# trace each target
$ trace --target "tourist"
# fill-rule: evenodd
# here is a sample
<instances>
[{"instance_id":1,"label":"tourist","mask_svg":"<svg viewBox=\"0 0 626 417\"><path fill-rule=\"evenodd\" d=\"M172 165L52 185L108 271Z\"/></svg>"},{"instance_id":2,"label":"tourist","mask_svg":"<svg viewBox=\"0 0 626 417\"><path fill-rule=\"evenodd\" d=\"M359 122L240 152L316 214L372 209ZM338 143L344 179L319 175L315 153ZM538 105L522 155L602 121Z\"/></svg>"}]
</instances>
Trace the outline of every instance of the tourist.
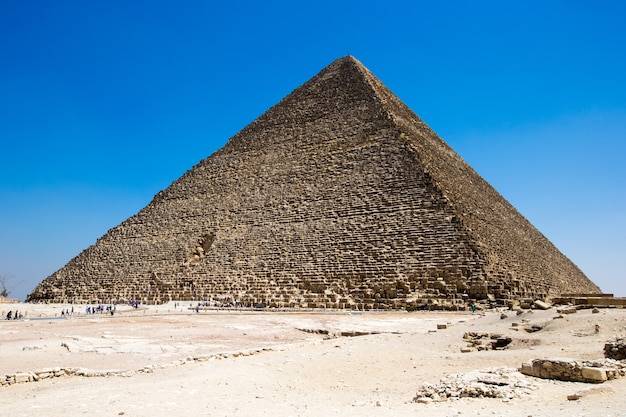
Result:
<instances>
[{"instance_id":1,"label":"tourist","mask_svg":"<svg viewBox=\"0 0 626 417\"><path fill-rule=\"evenodd\" d=\"M6 320L11 320L12 318L12 313L13 315L12 311L9 311L6 316Z\"/></svg>"}]
</instances>

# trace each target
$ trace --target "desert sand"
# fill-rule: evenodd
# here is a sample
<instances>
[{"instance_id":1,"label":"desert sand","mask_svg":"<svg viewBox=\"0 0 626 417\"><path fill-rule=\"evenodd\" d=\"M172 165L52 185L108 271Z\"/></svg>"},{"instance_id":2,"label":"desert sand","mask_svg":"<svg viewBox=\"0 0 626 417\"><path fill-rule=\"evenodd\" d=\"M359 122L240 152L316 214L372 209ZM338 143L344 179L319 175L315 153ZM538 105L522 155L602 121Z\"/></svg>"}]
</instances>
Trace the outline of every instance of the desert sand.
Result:
<instances>
[{"instance_id":1,"label":"desert sand","mask_svg":"<svg viewBox=\"0 0 626 417\"><path fill-rule=\"evenodd\" d=\"M396 416L400 415L455 416L626 416L626 377L597 384L545 380L519 374L521 363L544 357L583 359L602 359L604 343L613 336L626 336L626 309L579 310L576 314L558 314L556 309L528 310L519 316L514 311L494 310L473 313L379 312L288 312L213 310L196 312L186 303L139 308L119 307L115 314L85 315L85 306L57 305L0 304L0 311L18 310L26 316L21 320L0 320L0 376L32 372L52 368L81 370L71 375L0 386L0 414L8 416L170 416L183 415L212 416L316 416L323 415ZM492 372L496 370L520 384L511 398L466 398L418 403L413 400L423 383L437 384L447 376L468 377L479 371ZM513 339L507 349L461 352L467 343L462 336L467 332L497 333ZM61 316L60 312L74 307L74 315ZM533 325L541 330L530 333L523 329ZM573 394L580 396L575 400L567 400Z\"/></svg>"}]
</instances>

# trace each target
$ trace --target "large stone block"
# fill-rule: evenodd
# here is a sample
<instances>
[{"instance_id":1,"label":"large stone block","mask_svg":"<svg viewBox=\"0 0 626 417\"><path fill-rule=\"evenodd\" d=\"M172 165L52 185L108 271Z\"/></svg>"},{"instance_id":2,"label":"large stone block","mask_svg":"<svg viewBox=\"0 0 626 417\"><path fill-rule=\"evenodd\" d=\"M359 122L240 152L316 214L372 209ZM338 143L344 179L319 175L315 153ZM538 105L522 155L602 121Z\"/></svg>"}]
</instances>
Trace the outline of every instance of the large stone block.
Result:
<instances>
[{"instance_id":1,"label":"large stone block","mask_svg":"<svg viewBox=\"0 0 626 417\"><path fill-rule=\"evenodd\" d=\"M583 367L581 370L582 377L587 380L594 382L603 382L607 380L607 374L605 369L592 367Z\"/></svg>"},{"instance_id":2,"label":"large stone block","mask_svg":"<svg viewBox=\"0 0 626 417\"><path fill-rule=\"evenodd\" d=\"M15 383L23 383L30 382L32 379L32 375L29 373L16 373L14 376Z\"/></svg>"}]
</instances>

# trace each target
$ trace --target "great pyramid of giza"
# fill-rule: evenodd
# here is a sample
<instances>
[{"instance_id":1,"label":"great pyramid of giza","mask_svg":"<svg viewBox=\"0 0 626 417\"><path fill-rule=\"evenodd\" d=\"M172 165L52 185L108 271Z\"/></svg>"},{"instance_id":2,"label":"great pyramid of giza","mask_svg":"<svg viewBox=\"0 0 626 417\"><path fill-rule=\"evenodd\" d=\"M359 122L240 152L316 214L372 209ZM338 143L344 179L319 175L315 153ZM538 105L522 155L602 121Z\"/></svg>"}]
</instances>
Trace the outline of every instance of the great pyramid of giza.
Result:
<instances>
[{"instance_id":1,"label":"great pyramid of giza","mask_svg":"<svg viewBox=\"0 0 626 417\"><path fill-rule=\"evenodd\" d=\"M28 301L75 302L109 302L117 300L137 300L150 303L185 300L267 307L373 309L461 308L473 300L487 299L498 302L526 298L544 298L562 293L597 293L601 290L355 58L348 56L333 62L229 140L225 146L192 168L157 195L144 209L111 230L36 287L28 297Z\"/></svg>"}]
</instances>

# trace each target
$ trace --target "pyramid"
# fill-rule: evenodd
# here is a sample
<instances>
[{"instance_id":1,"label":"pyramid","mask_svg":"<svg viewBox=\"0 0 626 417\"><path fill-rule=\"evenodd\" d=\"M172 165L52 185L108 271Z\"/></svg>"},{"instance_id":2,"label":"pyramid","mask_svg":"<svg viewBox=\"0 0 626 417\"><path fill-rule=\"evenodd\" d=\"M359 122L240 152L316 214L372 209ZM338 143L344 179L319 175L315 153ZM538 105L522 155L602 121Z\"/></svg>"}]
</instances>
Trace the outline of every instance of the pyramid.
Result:
<instances>
[{"instance_id":1,"label":"pyramid","mask_svg":"<svg viewBox=\"0 0 626 417\"><path fill-rule=\"evenodd\" d=\"M476 299L502 303L524 298L544 299L562 293L599 293L600 289L355 58L348 56L335 61L229 140L227 144L157 194L145 208L105 234L58 271L42 281L28 297L29 301L70 302L104 302L137 300L148 303L188 300L217 304L287 308L392 309L448 308L459 309Z\"/></svg>"}]
</instances>

